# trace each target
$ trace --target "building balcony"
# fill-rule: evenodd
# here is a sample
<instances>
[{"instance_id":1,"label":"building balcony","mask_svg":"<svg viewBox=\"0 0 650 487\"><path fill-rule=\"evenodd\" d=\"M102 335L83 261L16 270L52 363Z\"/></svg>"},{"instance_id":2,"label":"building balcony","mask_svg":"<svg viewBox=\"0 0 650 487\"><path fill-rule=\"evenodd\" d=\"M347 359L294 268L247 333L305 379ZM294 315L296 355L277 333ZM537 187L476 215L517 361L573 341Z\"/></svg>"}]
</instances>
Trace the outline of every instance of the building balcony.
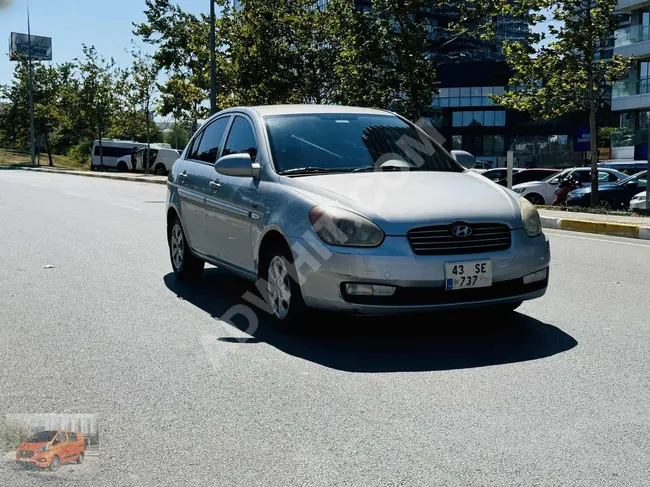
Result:
<instances>
[{"instance_id":1,"label":"building balcony","mask_svg":"<svg viewBox=\"0 0 650 487\"><path fill-rule=\"evenodd\" d=\"M650 77L642 78L629 78L616 83L612 90L612 103L611 107L613 111L623 111L643 109L650 109Z\"/></svg>"},{"instance_id":2,"label":"building balcony","mask_svg":"<svg viewBox=\"0 0 650 487\"><path fill-rule=\"evenodd\" d=\"M646 7L650 5L650 0L619 0L617 4L617 11L629 13L634 10L641 8Z\"/></svg>"},{"instance_id":3,"label":"building balcony","mask_svg":"<svg viewBox=\"0 0 650 487\"><path fill-rule=\"evenodd\" d=\"M614 54L621 55L625 57L650 57L650 25L642 25L640 24L620 29L615 32Z\"/></svg>"}]
</instances>

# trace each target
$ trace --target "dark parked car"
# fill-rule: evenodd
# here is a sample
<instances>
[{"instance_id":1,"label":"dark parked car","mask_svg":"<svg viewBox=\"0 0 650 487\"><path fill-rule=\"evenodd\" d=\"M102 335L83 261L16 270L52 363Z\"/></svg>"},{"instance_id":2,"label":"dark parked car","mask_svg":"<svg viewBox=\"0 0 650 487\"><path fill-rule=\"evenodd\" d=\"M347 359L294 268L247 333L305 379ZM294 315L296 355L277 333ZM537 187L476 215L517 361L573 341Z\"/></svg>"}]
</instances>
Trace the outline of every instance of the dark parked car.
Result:
<instances>
[{"instance_id":1,"label":"dark parked car","mask_svg":"<svg viewBox=\"0 0 650 487\"><path fill-rule=\"evenodd\" d=\"M480 174L494 182L498 182L502 179L507 178L507 168L494 168L481 173ZM513 168L513 175L518 173L518 172L523 170L518 168Z\"/></svg>"},{"instance_id":2,"label":"dark parked car","mask_svg":"<svg viewBox=\"0 0 650 487\"><path fill-rule=\"evenodd\" d=\"M536 169L527 169L516 172L513 175L513 185L531 182L540 181L552 175L560 172L560 169L548 169L542 168ZM507 174L497 182L503 186L507 186Z\"/></svg>"},{"instance_id":3,"label":"dark parked car","mask_svg":"<svg viewBox=\"0 0 650 487\"><path fill-rule=\"evenodd\" d=\"M642 171L617 183L601 183L599 187L599 197L601 204L607 204L614 209L627 209L632 198L638 193L646 190L647 182L647 171ZM586 207L590 205L591 201L591 188L588 183L581 187L569 193L566 203L569 206L577 206Z\"/></svg>"}]
</instances>

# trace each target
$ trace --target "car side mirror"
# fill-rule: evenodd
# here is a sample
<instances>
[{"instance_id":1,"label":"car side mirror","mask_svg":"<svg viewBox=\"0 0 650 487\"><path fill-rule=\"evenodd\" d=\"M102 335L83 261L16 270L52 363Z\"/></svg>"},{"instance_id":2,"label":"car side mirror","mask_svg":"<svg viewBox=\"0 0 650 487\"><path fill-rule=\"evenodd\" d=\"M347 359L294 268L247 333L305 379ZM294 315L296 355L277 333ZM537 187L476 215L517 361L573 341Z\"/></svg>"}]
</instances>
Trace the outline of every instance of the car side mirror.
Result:
<instances>
[{"instance_id":1,"label":"car side mirror","mask_svg":"<svg viewBox=\"0 0 650 487\"><path fill-rule=\"evenodd\" d=\"M466 169L473 169L476 165L476 160L474 156L468 152L460 150L452 150L451 153L452 157L462 166Z\"/></svg>"},{"instance_id":2,"label":"car side mirror","mask_svg":"<svg viewBox=\"0 0 650 487\"><path fill-rule=\"evenodd\" d=\"M634 188L638 186L638 182L636 181L631 181L627 183L628 186L632 188Z\"/></svg>"},{"instance_id":3,"label":"car side mirror","mask_svg":"<svg viewBox=\"0 0 650 487\"><path fill-rule=\"evenodd\" d=\"M551 180L549 183L549 184L554 185L558 185L560 180L558 178Z\"/></svg>"},{"instance_id":4,"label":"car side mirror","mask_svg":"<svg viewBox=\"0 0 650 487\"><path fill-rule=\"evenodd\" d=\"M236 177L249 177L254 178L258 176L260 168L259 164L253 163L250 154L246 153L240 153L223 156L216 161L215 165L215 169L219 174Z\"/></svg>"}]
</instances>

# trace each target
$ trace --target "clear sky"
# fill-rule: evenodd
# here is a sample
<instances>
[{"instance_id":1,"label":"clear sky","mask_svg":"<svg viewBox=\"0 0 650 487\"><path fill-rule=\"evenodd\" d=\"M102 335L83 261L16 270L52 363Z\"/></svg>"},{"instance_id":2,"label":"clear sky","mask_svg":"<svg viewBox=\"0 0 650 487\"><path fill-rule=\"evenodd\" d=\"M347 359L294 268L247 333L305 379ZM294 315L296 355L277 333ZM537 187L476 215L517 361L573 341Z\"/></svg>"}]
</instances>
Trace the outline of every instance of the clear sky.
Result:
<instances>
[{"instance_id":1,"label":"clear sky","mask_svg":"<svg viewBox=\"0 0 650 487\"><path fill-rule=\"evenodd\" d=\"M119 65L126 66L130 65L130 55L125 52L132 38L132 22L140 22L144 20L145 0L29 0L31 15L31 34L53 38L53 62L57 63L71 60L81 55L81 44L93 45L106 57L113 57ZM0 0L0 8L4 2L10 6L0 9L0 84L9 83L15 65L7 59L10 32L27 32L27 0ZM209 11L209 0L177 0L178 4L186 10L197 14Z\"/></svg>"}]
</instances>

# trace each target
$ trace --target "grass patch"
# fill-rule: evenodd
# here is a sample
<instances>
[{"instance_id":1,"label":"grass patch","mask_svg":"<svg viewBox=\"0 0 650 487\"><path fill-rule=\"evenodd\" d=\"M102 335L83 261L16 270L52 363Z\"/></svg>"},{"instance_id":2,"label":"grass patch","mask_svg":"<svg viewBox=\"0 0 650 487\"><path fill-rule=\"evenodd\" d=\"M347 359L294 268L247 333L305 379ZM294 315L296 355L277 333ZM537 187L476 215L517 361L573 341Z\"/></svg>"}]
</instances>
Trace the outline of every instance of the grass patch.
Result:
<instances>
[{"instance_id":1,"label":"grass patch","mask_svg":"<svg viewBox=\"0 0 650 487\"><path fill-rule=\"evenodd\" d=\"M0 148L0 166L12 166L17 167L31 164L31 158L29 153L4 149ZM75 160L66 156L60 155L53 155L54 168L81 170L89 170L89 164L80 164ZM40 153L40 166L48 167L49 161L47 154Z\"/></svg>"},{"instance_id":2,"label":"grass patch","mask_svg":"<svg viewBox=\"0 0 650 487\"><path fill-rule=\"evenodd\" d=\"M606 215L639 217L648 216L647 214L643 214L627 211L616 211L606 207L577 207L573 206L569 207L565 206L537 206L538 209L579 213L597 214Z\"/></svg>"}]
</instances>

